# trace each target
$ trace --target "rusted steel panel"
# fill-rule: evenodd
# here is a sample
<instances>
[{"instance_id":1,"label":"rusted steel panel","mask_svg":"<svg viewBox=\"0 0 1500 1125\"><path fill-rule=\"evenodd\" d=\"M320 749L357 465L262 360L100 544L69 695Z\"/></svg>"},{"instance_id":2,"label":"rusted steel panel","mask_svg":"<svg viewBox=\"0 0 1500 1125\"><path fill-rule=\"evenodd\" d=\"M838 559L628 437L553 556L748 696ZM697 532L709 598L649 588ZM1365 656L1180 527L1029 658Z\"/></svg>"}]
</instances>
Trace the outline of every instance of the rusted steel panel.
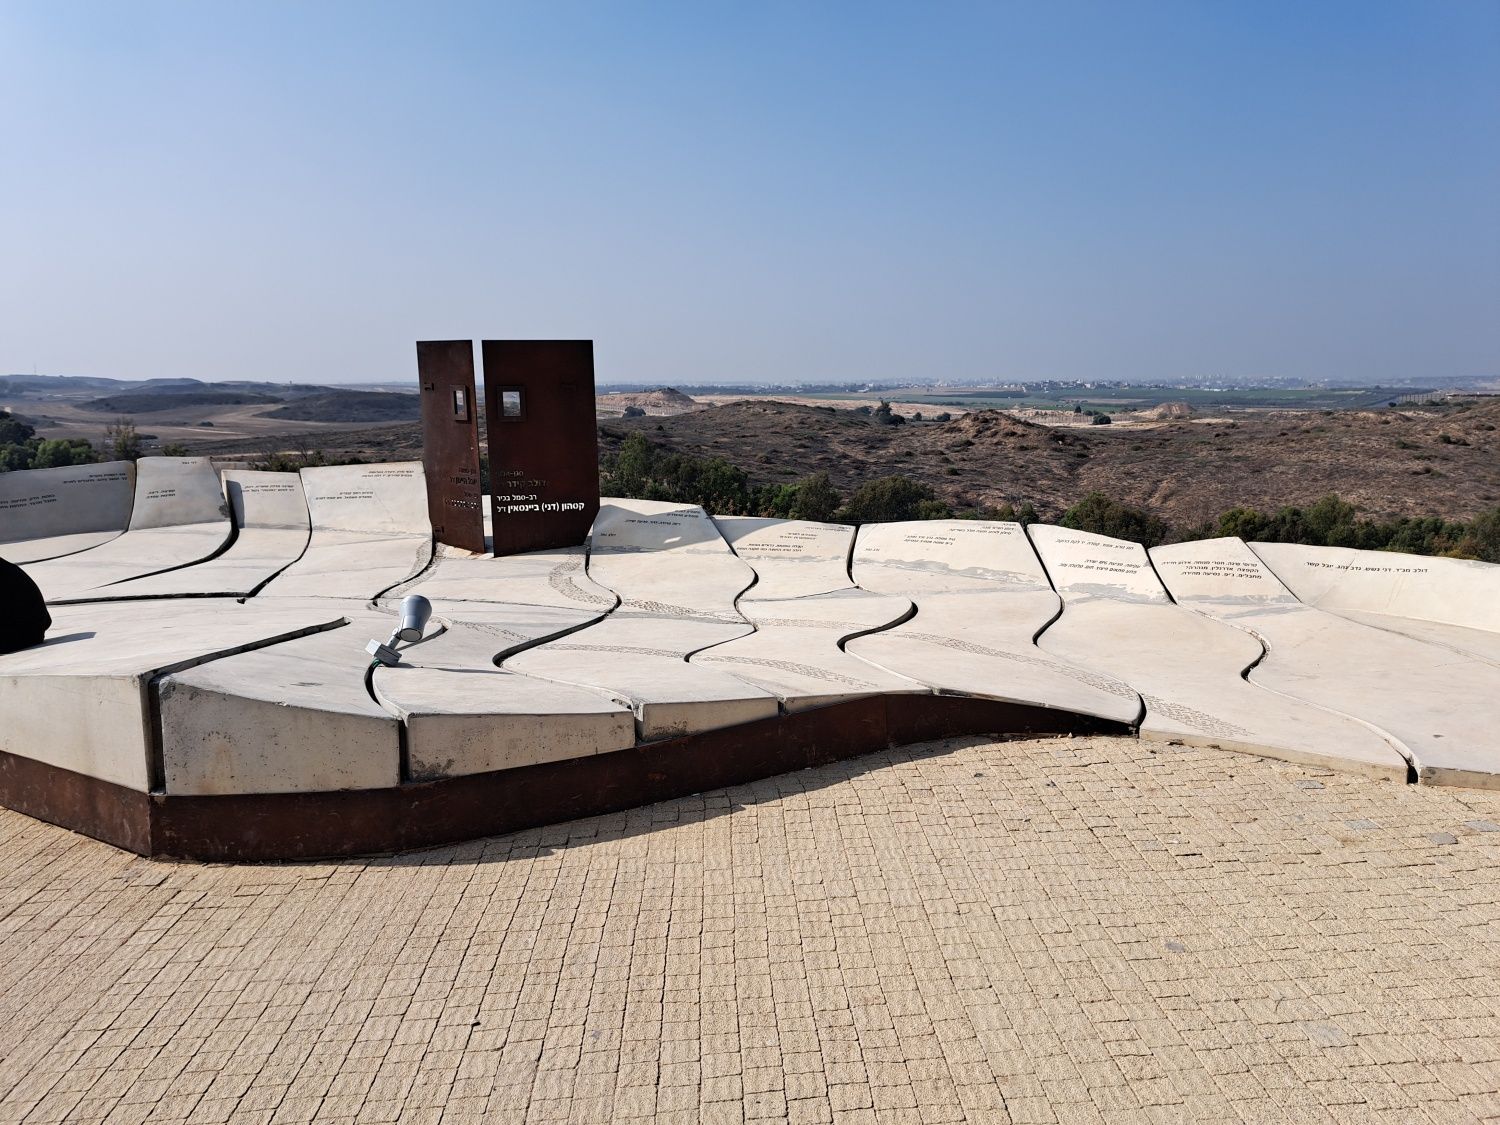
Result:
<instances>
[{"instance_id":1,"label":"rusted steel panel","mask_svg":"<svg viewBox=\"0 0 1500 1125\"><path fill-rule=\"evenodd\" d=\"M599 507L598 454L592 341L486 341L482 344L493 529L493 553L498 556L583 543Z\"/></svg>"},{"instance_id":2,"label":"rusted steel panel","mask_svg":"<svg viewBox=\"0 0 1500 1125\"><path fill-rule=\"evenodd\" d=\"M478 553L485 552L475 372L472 341L425 341L417 343L423 442L423 460L430 518L436 541Z\"/></svg>"},{"instance_id":3,"label":"rusted steel panel","mask_svg":"<svg viewBox=\"0 0 1500 1125\"><path fill-rule=\"evenodd\" d=\"M150 799L147 794L50 764L0 751L0 803L10 809L43 820L139 854L151 854L149 823Z\"/></svg>"}]
</instances>

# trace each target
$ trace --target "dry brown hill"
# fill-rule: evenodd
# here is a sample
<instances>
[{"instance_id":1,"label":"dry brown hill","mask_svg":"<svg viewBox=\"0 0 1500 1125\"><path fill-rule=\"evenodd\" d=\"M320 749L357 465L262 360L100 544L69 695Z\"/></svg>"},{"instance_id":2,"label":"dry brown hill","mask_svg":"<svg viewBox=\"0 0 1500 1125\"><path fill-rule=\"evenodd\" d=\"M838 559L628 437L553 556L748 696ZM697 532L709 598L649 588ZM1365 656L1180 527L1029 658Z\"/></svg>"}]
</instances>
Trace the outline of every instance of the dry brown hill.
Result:
<instances>
[{"instance_id":1,"label":"dry brown hill","mask_svg":"<svg viewBox=\"0 0 1500 1125\"><path fill-rule=\"evenodd\" d=\"M703 409L704 405L685 393L669 387L661 387L649 391L612 393L597 396L596 402L600 415L618 414L631 407L643 410L647 416L659 417L672 416Z\"/></svg>"},{"instance_id":2,"label":"dry brown hill","mask_svg":"<svg viewBox=\"0 0 1500 1125\"><path fill-rule=\"evenodd\" d=\"M761 400L738 402L668 419L618 419L601 423L602 442L611 447L636 430L664 447L699 456L721 456L745 469L756 483L791 481L822 470L845 492L875 477L897 473L925 482L948 501L964 506L1032 503L1045 515L1055 515L1091 491L1100 490L1126 503L1150 507L1174 522L1194 524L1235 506L1304 505L1335 491L1373 517L1433 515L1462 519L1500 502L1500 400L1446 411L1248 413L1210 422L1172 421L1148 427L1112 426L1050 428L986 410L945 422L889 426L854 412Z\"/></svg>"}]
</instances>

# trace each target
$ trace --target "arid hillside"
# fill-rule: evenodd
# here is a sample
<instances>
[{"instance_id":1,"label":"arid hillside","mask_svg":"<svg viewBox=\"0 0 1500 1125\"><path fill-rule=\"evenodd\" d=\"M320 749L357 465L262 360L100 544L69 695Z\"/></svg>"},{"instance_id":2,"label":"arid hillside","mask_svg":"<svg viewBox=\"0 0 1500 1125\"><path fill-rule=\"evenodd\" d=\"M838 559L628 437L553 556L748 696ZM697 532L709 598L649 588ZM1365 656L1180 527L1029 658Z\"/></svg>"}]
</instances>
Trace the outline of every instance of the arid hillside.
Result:
<instances>
[{"instance_id":1,"label":"arid hillside","mask_svg":"<svg viewBox=\"0 0 1500 1125\"><path fill-rule=\"evenodd\" d=\"M868 415L768 400L739 402L666 419L636 418L601 422L601 441L610 448L634 431L675 452L723 457L749 472L755 483L787 482L821 471L843 492L880 476L898 473L929 484L947 501L965 507L1030 502L1044 515L1054 515L1096 489L1182 524L1199 523L1239 504L1264 508L1309 503L1334 491L1372 517L1432 515L1464 519L1500 500L1500 400L1434 411L1248 413L1209 421L1166 420L1154 424L1051 428L992 411L975 412L944 423L882 424Z\"/></svg>"}]
</instances>

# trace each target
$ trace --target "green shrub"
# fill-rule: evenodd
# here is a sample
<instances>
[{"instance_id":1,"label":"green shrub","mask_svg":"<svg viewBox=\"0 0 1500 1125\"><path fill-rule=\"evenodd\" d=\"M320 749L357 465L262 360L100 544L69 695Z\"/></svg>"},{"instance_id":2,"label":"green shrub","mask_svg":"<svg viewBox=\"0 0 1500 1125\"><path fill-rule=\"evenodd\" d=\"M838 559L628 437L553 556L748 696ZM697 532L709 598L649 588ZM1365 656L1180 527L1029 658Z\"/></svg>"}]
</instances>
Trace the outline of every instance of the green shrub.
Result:
<instances>
[{"instance_id":1,"label":"green shrub","mask_svg":"<svg viewBox=\"0 0 1500 1125\"><path fill-rule=\"evenodd\" d=\"M901 476L889 476L875 481L865 483L851 495L848 502L838 514L840 521L852 523L889 522L944 518L952 518L952 508L938 499L931 487Z\"/></svg>"},{"instance_id":2,"label":"green shrub","mask_svg":"<svg viewBox=\"0 0 1500 1125\"><path fill-rule=\"evenodd\" d=\"M1142 510L1125 505L1096 490L1066 511L1059 522L1065 527L1135 541L1149 547L1165 542L1172 536L1172 527L1163 520Z\"/></svg>"}]
</instances>

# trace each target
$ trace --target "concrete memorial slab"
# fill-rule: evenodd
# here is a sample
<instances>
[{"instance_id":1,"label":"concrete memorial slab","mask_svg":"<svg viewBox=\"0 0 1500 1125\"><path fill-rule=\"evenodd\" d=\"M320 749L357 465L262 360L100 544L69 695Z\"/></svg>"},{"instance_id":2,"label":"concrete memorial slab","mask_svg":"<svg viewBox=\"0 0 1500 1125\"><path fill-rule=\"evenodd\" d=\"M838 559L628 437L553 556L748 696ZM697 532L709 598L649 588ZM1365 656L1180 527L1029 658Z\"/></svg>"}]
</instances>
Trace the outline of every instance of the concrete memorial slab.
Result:
<instances>
[{"instance_id":1,"label":"concrete memorial slab","mask_svg":"<svg viewBox=\"0 0 1500 1125\"><path fill-rule=\"evenodd\" d=\"M129 524L134 493L135 467L129 461L0 473L0 556L19 565L65 556L98 546L122 534Z\"/></svg>"},{"instance_id":2,"label":"concrete memorial slab","mask_svg":"<svg viewBox=\"0 0 1500 1125\"><path fill-rule=\"evenodd\" d=\"M30 564L26 568L51 604L117 583L189 565L210 558L225 547L234 531L219 475L207 458L147 457L136 462L134 501L126 533L91 549L74 554Z\"/></svg>"},{"instance_id":3,"label":"concrete memorial slab","mask_svg":"<svg viewBox=\"0 0 1500 1125\"><path fill-rule=\"evenodd\" d=\"M1213 747L1403 779L1408 761L1396 746L1368 726L1309 703L1271 692L1242 678L1264 655L1260 643L1251 635L1173 604L1140 544L1051 525L1033 525L1027 530L1064 603L1063 614L1037 640L1042 650L1120 678L1142 694L1146 710L1140 725L1141 738Z\"/></svg>"},{"instance_id":4,"label":"concrete memorial slab","mask_svg":"<svg viewBox=\"0 0 1500 1125\"><path fill-rule=\"evenodd\" d=\"M1354 622L1299 602L1244 542L1232 538L1156 547L1150 553L1163 582L1179 604L1252 633L1266 646L1266 656L1249 674L1251 680L1274 691L1335 710L1376 727L1403 748L1423 782L1500 788L1500 668L1467 654Z\"/></svg>"},{"instance_id":5,"label":"concrete memorial slab","mask_svg":"<svg viewBox=\"0 0 1500 1125\"><path fill-rule=\"evenodd\" d=\"M278 607L223 599L186 601L164 614L158 605L129 602L56 607L53 626L44 645L0 657L0 750L142 792L153 786L152 721L148 686L156 677L229 654L270 645L338 624L343 618L336 612L310 613L306 607Z\"/></svg>"},{"instance_id":6,"label":"concrete memorial slab","mask_svg":"<svg viewBox=\"0 0 1500 1125\"><path fill-rule=\"evenodd\" d=\"M558 607L449 602L443 607L459 607L470 615L464 620L447 619L440 609L429 625L429 637L403 649L400 665L375 668L371 687L377 700L405 723L409 780L425 781L585 757L634 746L636 737L633 711L603 692L525 675L496 666L497 658L565 631L578 612Z\"/></svg>"},{"instance_id":7,"label":"concrete memorial slab","mask_svg":"<svg viewBox=\"0 0 1500 1125\"><path fill-rule=\"evenodd\" d=\"M432 559L432 539L422 467L418 462L310 468L301 473L313 530L303 555L262 589L260 597L318 597L371 599L419 574Z\"/></svg>"},{"instance_id":8,"label":"concrete memorial slab","mask_svg":"<svg viewBox=\"0 0 1500 1125\"><path fill-rule=\"evenodd\" d=\"M918 608L914 618L897 626L848 641L846 651L945 693L1044 707L1126 723L1135 723L1143 710L1138 694L1125 683L1040 651L1034 638L1057 616L1062 606L1020 524L982 521L924 521L866 525L859 530L853 553L852 578L863 589L910 598Z\"/></svg>"},{"instance_id":9,"label":"concrete memorial slab","mask_svg":"<svg viewBox=\"0 0 1500 1125\"><path fill-rule=\"evenodd\" d=\"M229 549L205 562L103 587L68 600L223 596L248 597L301 556L309 541L309 516L301 482L297 474L246 470L226 470L222 477L238 531Z\"/></svg>"},{"instance_id":10,"label":"concrete memorial slab","mask_svg":"<svg viewBox=\"0 0 1500 1125\"><path fill-rule=\"evenodd\" d=\"M583 545L497 557L478 555L439 544L430 567L415 578L389 591L382 601L394 601L409 593L422 594L434 603L491 603L567 608L598 617L615 608L619 600L613 592L598 584L586 574L587 548Z\"/></svg>"},{"instance_id":11,"label":"concrete memorial slab","mask_svg":"<svg viewBox=\"0 0 1500 1125\"><path fill-rule=\"evenodd\" d=\"M889 627L908 617L914 608L908 599L861 590L848 578L848 559L855 535L854 527L812 522L717 516L715 524L738 556L752 566L758 579L736 602L740 613L756 627L754 632L691 656L692 663L712 665L775 694L789 713L864 695L929 692L930 688L846 653L841 643L858 635Z\"/></svg>"},{"instance_id":12,"label":"concrete memorial slab","mask_svg":"<svg viewBox=\"0 0 1500 1125\"><path fill-rule=\"evenodd\" d=\"M1251 543L1252 551L1301 602L1365 624L1401 633L1500 662L1500 566L1476 561L1419 556L1390 552L1291 544Z\"/></svg>"},{"instance_id":13,"label":"concrete memorial slab","mask_svg":"<svg viewBox=\"0 0 1500 1125\"><path fill-rule=\"evenodd\" d=\"M161 678L156 687L161 727L164 789L175 796L312 792L391 787L400 783L400 720L375 701L366 679L371 663L363 648L367 639L389 635L393 615L358 603L309 598L254 600L248 604L315 620L320 616L348 622L343 628L309 634L271 646L214 659Z\"/></svg>"},{"instance_id":14,"label":"concrete memorial slab","mask_svg":"<svg viewBox=\"0 0 1500 1125\"><path fill-rule=\"evenodd\" d=\"M773 716L779 711L776 696L725 673L687 661L691 654L750 633L751 625L734 609L737 596L754 582L754 572L731 551L709 517L695 506L634 500L609 500L602 505L591 534L588 577L621 597L620 607L597 624L506 659L506 669L605 691L629 704L636 715L639 737L646 740L682 735Z\"/></svg>"}]
</instances>

